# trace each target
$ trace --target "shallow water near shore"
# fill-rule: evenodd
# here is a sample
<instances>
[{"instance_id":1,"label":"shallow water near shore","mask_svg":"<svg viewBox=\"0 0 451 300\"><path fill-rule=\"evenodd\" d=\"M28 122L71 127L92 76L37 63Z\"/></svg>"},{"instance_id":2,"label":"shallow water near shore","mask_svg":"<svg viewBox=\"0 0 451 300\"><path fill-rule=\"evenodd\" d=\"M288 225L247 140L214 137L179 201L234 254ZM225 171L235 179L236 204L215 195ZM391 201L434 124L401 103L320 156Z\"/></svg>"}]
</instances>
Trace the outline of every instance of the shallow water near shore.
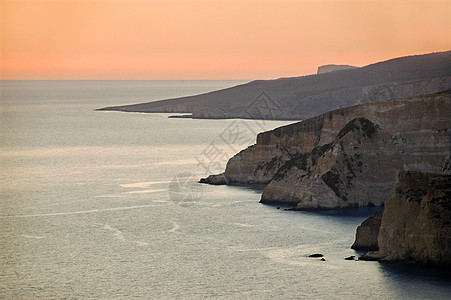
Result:
<instances>
[{"instance_id":1,"label":"shallow water near shore","mask_svg":"<svg viewBox=\"0 0 451 300\"><path fill-rule=\"evenodd\" d=\"M94 111L101 107L135 103L204 92L241 83L237 81L1 81L0 154L1 175L0 184L0 299L31 298L147 298L300 299L447 299L451 293L451 279L448 273L439 269L360 261L345 261L344 257L360 254L351 249L356 227L368 216L380 208L371 208L308 212L286 211L275 206L258 204L261 193L255 189L238 186L213 186L196 183L200 177L222 171L228 158L254 142L256 133L290 123L283 121L227 120L194 120L182 118L168 118L169 114L148 114ZM326 261L307 257L313 253L324 253ZM230 138L236 127L241 133L240 139Z\"/></svg>"}]
</instances>

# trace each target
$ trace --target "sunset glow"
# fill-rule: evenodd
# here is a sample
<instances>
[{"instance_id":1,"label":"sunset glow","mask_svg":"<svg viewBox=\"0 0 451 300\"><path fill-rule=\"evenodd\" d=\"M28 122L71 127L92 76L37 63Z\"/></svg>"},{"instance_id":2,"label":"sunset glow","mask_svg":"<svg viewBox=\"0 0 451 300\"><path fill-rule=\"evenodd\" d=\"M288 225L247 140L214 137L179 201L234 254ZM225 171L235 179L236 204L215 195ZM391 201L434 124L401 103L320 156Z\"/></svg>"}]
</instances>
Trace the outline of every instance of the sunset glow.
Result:
<instances>
[{"instance_id":1,"label":"sunset glow","mask_svg":"<svg viewBox=\"0 0 451 300\"><path fill-rule=\"evenodd\" d=\"M323 1L319 0L283 1L228 0L210 1L175 0L168 1L108 0L63 0L59 1L43 0L1 0L1 55L0 74L3 79L254 79L259 78L263 79L314 73L319 65L334 63L360 66L395 57L408 55L451 50L451 1L411 1L407 0L397 1Z\"/></svg>"}]
</instances>

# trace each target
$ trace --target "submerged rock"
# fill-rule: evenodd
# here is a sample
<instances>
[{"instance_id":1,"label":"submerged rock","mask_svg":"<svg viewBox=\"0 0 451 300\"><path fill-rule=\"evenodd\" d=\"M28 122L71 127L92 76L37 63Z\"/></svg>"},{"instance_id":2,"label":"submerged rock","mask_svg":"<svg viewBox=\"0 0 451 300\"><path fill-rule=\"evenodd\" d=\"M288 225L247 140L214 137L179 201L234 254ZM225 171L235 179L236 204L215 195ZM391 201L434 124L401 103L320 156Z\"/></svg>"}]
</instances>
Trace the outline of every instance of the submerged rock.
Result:
<instances>
[{"instance_id":1,"label":"submerged rock","mask_svg":"<svg viewBox=\"0 0 451 300\"><path fill-rule=\"evenodd\" d=\"M358 260L367 261L379 261L381 258L378 254L377 252L367 252L358 258Z\"/></svg>"}]
</instances>

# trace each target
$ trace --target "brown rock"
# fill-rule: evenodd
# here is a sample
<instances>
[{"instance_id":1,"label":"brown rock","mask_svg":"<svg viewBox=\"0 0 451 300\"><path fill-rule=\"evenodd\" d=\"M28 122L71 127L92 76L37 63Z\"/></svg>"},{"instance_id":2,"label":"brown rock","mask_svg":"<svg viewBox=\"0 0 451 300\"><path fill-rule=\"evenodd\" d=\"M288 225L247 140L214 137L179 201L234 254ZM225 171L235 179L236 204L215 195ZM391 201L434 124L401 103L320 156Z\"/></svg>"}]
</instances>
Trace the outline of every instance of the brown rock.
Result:
<instances>
[{"instance_id":1,"label":"brown rock","mask_svg":"<svg viewBox=\"0 0 451 300\"><path fill-rule=\"evenodd\" d=\"M383 215L378 239L379 249L377 255L383 261L392 261L413 262L423 264L440 264L451 265L451 175L428 174L416 172L400 172L396 192L386 203Z\"/></svg>"},{"instance_id":2,"label":"brown rock","mask_svg":"<svg viewBox=\"0 0 451 300\"><path fill-rule=\"evenodd\" d=\"M378 261L382 258L378 255L378 252L373 251L369 251L371 252L368 252L359 257L358 260L367 261Z\"/></svg>"},{"instance_id":3,"label":"brown rock","mask_svg":"<svg viewBox=\"0 0 451 300\"><path fill-rule=\"evenodd\" d=\"M363 221L361 225L357 227L356 232L356 236L355 241L351 248L357 250L374 251L378 251L378 240L379 230L381 225L382 215L382 211L376 212L376 214Z\"/></svg>"},{"instance_id":4,"label":"brown rock","mask_svg":"<svg viewBox=\"0 0 451 300\"><path fill-rule=\"evenodd\" d=\"M199 182L199 183L203 183L215 185L225 185L229 183L229 182L225 174L220 174L216 175L211 175L206 178L201 178Z\"/></svg>"}]
</instances>

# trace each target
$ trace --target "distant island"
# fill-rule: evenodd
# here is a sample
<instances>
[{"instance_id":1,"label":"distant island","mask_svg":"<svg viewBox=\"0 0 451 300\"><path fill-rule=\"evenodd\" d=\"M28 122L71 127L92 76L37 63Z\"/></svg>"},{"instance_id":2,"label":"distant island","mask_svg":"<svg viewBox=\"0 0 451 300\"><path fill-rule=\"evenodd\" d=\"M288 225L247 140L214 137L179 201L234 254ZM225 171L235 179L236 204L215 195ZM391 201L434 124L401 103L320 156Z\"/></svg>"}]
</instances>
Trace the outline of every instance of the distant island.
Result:
<instances>
[{"instance_id":1,"label":"distant island","mask_svg":"<svg viewBox=\"0 0 451 300\"><path fill-rule=\"evenodd\" d=\"M353 69L357 69L358 67L347 65L341 65L329 64L327 65L326 65L318 67L317 74L321 74L338 71Z\"/></svg>"},{"instance_id":2,"label":"distant island","mask_svg":"<svg viewBox=\"0 0 451 300\"><path fill-rule=\"evenodd\" d=\"M102 108L98 110L153 113L188 113L193 118L233 118L256 119L289 120L304 120L332 110L367 103L430 94L443 91L449 89L451 85L451 51L404 57L377 63L360 68L346 68L342 70L313 75L272 80L258 80L226 89L198 95L138 104Z\"/></svg>"}]
</instances>

